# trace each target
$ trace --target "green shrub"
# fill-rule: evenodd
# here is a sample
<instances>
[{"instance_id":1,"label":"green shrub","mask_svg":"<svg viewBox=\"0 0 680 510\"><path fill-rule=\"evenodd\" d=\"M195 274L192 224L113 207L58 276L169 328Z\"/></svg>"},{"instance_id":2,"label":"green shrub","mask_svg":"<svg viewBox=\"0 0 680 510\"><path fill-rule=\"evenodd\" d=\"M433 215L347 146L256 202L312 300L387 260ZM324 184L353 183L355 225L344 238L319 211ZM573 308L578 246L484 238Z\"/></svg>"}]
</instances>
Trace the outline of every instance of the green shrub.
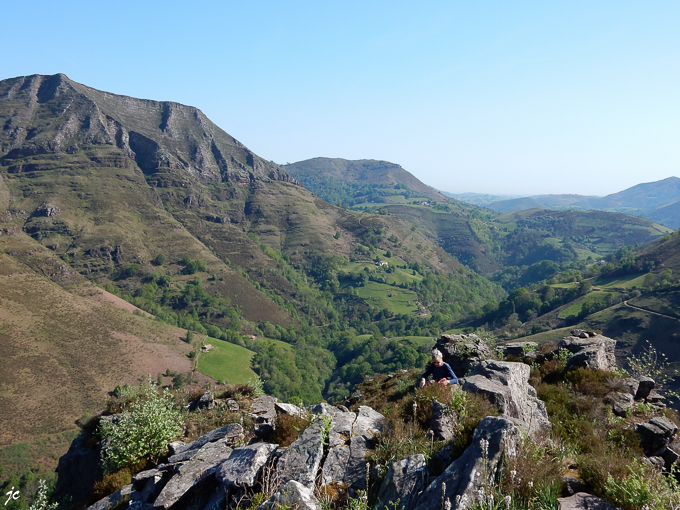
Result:
<instances>
[{"instance_id":1,"label":"green shrub","mask_svg":"<svg viewBox=\"0 0 680 510\"><path fill-rule=\"evenodd\" d=\"M680 485L672 475L667 477L653 470L637 460L628 466L628 473L625 477L617 479L609 473L605 484L604 492L607 499L615 505L625 510L637 510L644 507L653 510L674 509L680 507Z\"/></svg>"},{"instance_id":2,"label":"green shrub","mask_svg":"<svg viewBox=\"0 0 680 510\"><path fill-rule=\"evenodd\" d=\"M122 413L120 419L115 423L107 421L100 422L99 430L102 437L108 440L109 448L103 448L101 454L103 466L107 472L111 472L122 467L130 465L142 458L149 457L155 460L166 453L168 444L181 432L182 415L175 407L173 397L166 391L160 392L156 389L156 384L149 380L141 384L139 396L136 401L129 404L129 411Z\"/></svg>"},{"instance_id":3,"label":"green shrub","mask_svg":"<svg viewBox=\"0 0 680 510\"><path fill-rule=\"evenodd\" d=\"M276 426L270 438L270 442L278 444L282 447L290 446L310 424L312 420L312 415L298 416L287 414L280 414L276 419Z\"/></svg>"}]
</instances>

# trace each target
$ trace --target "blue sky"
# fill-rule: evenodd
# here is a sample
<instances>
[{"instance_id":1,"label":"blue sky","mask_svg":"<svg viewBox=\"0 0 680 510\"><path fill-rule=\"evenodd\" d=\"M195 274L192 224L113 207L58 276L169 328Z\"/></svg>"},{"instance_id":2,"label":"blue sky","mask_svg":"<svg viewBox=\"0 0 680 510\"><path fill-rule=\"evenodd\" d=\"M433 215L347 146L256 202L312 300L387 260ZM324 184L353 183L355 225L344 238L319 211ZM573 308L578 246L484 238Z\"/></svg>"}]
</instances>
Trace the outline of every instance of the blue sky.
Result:
<instances>
[{"instance_id":1,"label":"blue sky","mask_svg":"<svg viewBox=\"0 0 680 510\"><path fill-rule=\"evenodd\" d=\"M176 101L201 108L214 122L263 157L283 164L319 156L353 159L381 159L398 163L428 184L447 191L513 194L568 193L603 195L680 173L680 2L591 1L547 2L370 1L318 2L283 1L89 2L3 1L3 45L0 78L62 72L74 80L99 89L142 98Z\"/></svg>"}]
</instances>

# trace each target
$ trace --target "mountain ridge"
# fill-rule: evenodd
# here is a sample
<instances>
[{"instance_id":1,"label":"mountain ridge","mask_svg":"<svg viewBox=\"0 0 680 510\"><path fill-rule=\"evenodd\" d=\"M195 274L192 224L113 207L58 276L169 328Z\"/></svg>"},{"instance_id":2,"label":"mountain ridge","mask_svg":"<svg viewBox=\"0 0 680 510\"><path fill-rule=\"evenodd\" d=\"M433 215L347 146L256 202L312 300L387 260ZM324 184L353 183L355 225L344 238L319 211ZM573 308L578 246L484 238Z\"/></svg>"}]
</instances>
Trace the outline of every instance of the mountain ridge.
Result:
<instances>
[{"instance_id":1,"label":"mountain ridge","mask_svg":"<svg viewBox=\"0 0 680 510\"><path fill-rule=\"evenodd\" d=\"M662 180L638 184L624 190L602 197L593 197L578 195L536 195L491 202L483 205L489 208L502 213L518 211L531 208L556 209L597 210L624 213L647 218L672 228L680 228L680 220L675 212L680 205L680 178L672 176Z\"/></svg>"}]
</instances>

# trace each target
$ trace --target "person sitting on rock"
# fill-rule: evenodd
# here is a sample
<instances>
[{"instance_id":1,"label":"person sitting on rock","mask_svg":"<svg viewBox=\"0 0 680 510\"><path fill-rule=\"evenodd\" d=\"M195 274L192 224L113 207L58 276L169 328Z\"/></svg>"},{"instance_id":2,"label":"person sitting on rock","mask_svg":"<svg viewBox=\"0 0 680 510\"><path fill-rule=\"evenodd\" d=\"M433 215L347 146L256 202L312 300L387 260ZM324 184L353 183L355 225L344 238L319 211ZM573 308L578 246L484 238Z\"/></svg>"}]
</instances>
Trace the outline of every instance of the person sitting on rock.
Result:
<instances>
[{"instance_id":1,"label":"person sitting on rock","mask_svg":"<svg viewBox=\"0 0 680 510\"><path fill-rule=\"evenodd\" d=\"M437 383L445 385L454 384L458 384L458 379L449 365L443 361L443 354L437 349L432 350L432 363L427 368L425 372L422 376L419 383L419 387L422 388L426 385L427 378L432 375L434 380L429 382L433 383Z\"/></svg>"}]
</instances>

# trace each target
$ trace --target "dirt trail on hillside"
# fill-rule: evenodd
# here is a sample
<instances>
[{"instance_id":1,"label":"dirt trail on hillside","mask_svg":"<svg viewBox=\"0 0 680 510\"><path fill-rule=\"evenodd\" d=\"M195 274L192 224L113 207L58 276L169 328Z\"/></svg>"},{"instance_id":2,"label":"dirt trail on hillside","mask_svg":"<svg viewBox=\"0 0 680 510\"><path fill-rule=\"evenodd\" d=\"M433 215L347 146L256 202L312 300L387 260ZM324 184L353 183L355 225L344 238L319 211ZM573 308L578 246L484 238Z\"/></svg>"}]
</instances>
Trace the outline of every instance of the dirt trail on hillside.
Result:
<instances>
[{"instance_id":1,"label":"dirt trail on hillside","mask_svg":"<svg viewBox=\"0 0 680 510\"><path fill-rule=\"evenodd\" d=\"M655 315L674 320L680 321L680 318L671 316L650 310L636 306L631 304L627 301L623 301L624 305L643 312Z\"/></svg>"}]
</instances>

